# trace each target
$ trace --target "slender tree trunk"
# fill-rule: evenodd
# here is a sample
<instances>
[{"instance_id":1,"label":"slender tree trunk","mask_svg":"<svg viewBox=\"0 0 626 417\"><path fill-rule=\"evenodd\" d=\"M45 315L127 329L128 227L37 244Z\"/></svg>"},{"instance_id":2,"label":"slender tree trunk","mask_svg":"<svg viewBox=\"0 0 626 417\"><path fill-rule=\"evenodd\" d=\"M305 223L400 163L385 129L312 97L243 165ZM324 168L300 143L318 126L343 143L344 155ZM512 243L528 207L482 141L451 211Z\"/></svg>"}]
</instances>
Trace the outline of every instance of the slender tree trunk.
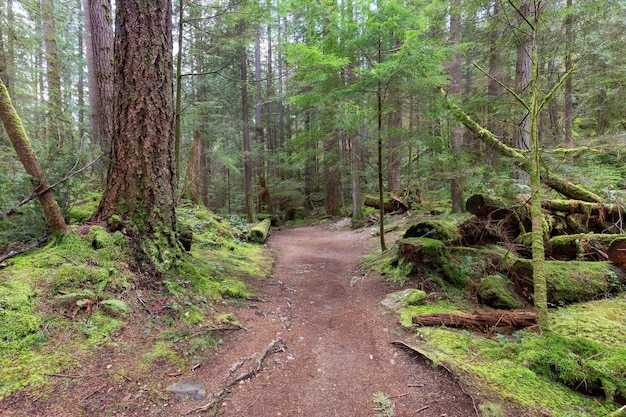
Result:
<instances>
[{"instance_id":1,"label":"slender tree trunk","mask_svg":"<svg viewBox=\"0 0 626 417\"><path fill-rule=\"evenodd\" d=\"M534 306L538 324L543 328L547 328L548 324L547 289L547 280L545 268L544 219L541 209L542 198L541 191L541 176L540 169L541 165L539 141L539 130L538 126L539 116L539 67L536 49L536 29L532 27L531 47L532 73L530 88L531 92L530 115L531 161L530 183L531 191L532 244L533 283L534 289ZM533 22L538 23L536 16Z\"/></svg>"},{"instance_id":2,"label":"slender tree trunk","mask_svg":"<svg viewBox=\"0 0 626 417\"><path fill-rule=\"evenodd\" d=\"M499 21L501 12L501 4L499 0L493 1L493 10L492 27L489 33L490 48L489 57L489 69L488 94L491 102L496 102L502 95L504 90L501 84L504 80L504 73L503 69L504 61L504 49L498 43L502 37L503 31ZM487 119L486 126L493 134L500 138L505 136L504 125L497 120L501 114L500 107L500 105L487 106Z\"/></svg>"},{"instance_id":3,"label":"slender tree trunk","mask_svg":"<svg viewBox=\"0 0 626 417\"><path fill-rule=\"evenodd\" d=\"M312 195L315 191L315 181L317 158L317 144L313 142L312 138L308 137L305 144L306 150L310 156L305 160L304 175L304 200L303 204L306 210L313 210ZM305 127L304 125L305 132L310 133L310 115L308 112L305 116Z\"/></svg>"},{"instance_id":4,"label":"slender tree trunk","mask_svg":"<svg viewBox=\"0 0 626 417\"><path fill-rule=\"evenodd\" d=\"M400 94L397 88L392 87L389 92L389 102L393 104L393 109L388 113L387 118L388 137L387 142L387 186L389 190L399 190L401 186L400 184L401 170L401 152L402 141L401 139L402 119L401 103Z\"/></svg>"},{"instance_id":5,"label":"slender tree trunk","mask_svg":"<svg viewBox=\"0 0 626 417\"><path fill-rule=\"evenodd\" d=\"M340 204L339 206L340 195L339 191L340 183L340 175L339 166L340 158L339 139L337 131L327 133L329 136L324 143L324 160L323 165L324 173L325 191L326 213L329 215L335 215L339 214Z\"/></svg>"},{"instance_id":6,"label":"slender tree trunk","mask_svg":"<svg viewBox=\"0 0 626 417\"><path fill-rule=\"evenodd\" d=\"M252 222L256 220L256 215L252 201L252 176L251 153L250 131L249 122L249 103L247 85L247 55L245 45L242 45L240 52L241 93L242 99L242 118L243 140L244 166L244 202L248 221ZM241 34L245 33L245 21L241 20L239 25Z\"/></svg>"},{"instance_id":7,"label":"slender tree trunk","mask_svg":"<svg viewBox=\"0 0 626 417\"><path fill-rule=\"evenodd\" d=\"M519 38L517 50L517 56L515 78L515 92L522 97L528 96L529 88L532 76L532 34L530 34L524 21L534 14L534 0L524 0L519 7L519 12L523 17L519 16L520 25L517 34ZM530 120L528 112L524 111L518 125L518 128L515 135L517 148L523 150L529 150L531 145L530 142Z\"/></svg>"},{"instance_id":8,"label":"slender tree trunk","mask_svg":"<svg viewBox=\"0 0 626 417\"><path fill-rule=\"evenodd\" d=\"M159 275L172 269L178 264L182 250L177 240L176 223L176 169L174 135L174 113L172 37L172 3L168 0L117 0L115 50L116 63L115 70L114 131L110 164L104 194L94 218L108 222L112 228L120 227L121 222L134 245L137 265L143 272Z\"/></svg>"},{"instance_id":9,"label":"slender tree trunk","mask_svg":"<svg viewBox=\"0 0 626 417\"><path fill-rule=\"evenodd\" d=\"M260 25L255 25L254 67L255 101L255 140L257 147L257 164L256 162L257 180L259 186L266 183L265 178L265 160L264 156L265 140L263 122L263 99L261 65L261 58ZM263 211L263 191L260 187L256 207L257 212Z\"/></svg>"},{"instance_id":10,"label":"slender tree trunk","mask_svg":"<svg viewBox=\"0 0 626 417\"><path fill-rule=\"evenodd\" d=\"M175 105L175 157L177 172L180 172L181 154L180 156L181 140L182 95L182 62L183 44L184 8L184 0L179 0L177 35L177 41L178 49L176 59L176 82Z\"/></svg>"},{"instance_id":11,"label":"slender tree trunk","mask_svg":"<svg viewBox=\"0 0 626 417\"><path fill-rule=\"evenodd\" d=\"M109 157L111 149L113 125L113 30L110 0L83 0L84 6L85 39L88 75L92 148L98 148Z\"/></svg>"},{"instance_id":12,"label":"slender tree trunk","mask_svg":"<svg viewBox=\"0 0 626 417\"><path fill-rule=\"evenodd\" d=\"M572 96L573 92L572 83L572 76L565 80L564 91L563 127L564 135L564 140L566 148L573 148L574 144L573 139L573 128L572 124L573 116L573 107ZM568 72L572 69L572 55L574 48L573 16L572 0L567 0L567 4L565 24L566 41L565 62L565 71Z\"/></svg>"},{"instance_id":13,"label":"slender tree trunk","mask_svg":"<svg viewBox=\"0 0 626 417\"><path fill-rule=\"evenodd\" d=\"M84 71L82 65L78 71L77 97L78 103L78 127L79 149L82 150L85 133L85 110L84 93L85 95L84 86ZM78 57L81 62L84 60L84 25L79 23L78 44ZM82 10L82 0L78 0L78 10Z\"/></svg>"},{"instance_id":14,"label":"slender tree trunk","mask_svg":"<svg viewBox=\"0 0 626 417\"><path fill-rule=\"evenodd\" d=\"M459 213L463 211L464 206L462 186L462 180L459 176L460 167L458 163L454 163L454 175L450 182L452 213ZM461 42L461 17L460 8L461 4L460 0L452 0L450 4L450 42L458 48ZM450 92L453 94L459 94L461 89L461 53L456 51L453 55L453 60L449 67L451 81ZM450 134L450 145L454 155L459 155L462 147L463 126L457 121L453 119ZM457 157L454 161L458 161Z\"/></svg>"},{"instance_id":15,"label":"slender tree trunk","mask_svg":"<svg viewBox=\"0 0 626 417\"><path fill-rule=\"evenodd\" d=\"M41 4L46 61L46 72L48 92L48 122L46 126L47 132L47 137L51 140L55 139L57 147L61 147L65 139L66 131L62 117L61 71L54 20L54 11L53 0L41 0Z\"/></svg>"},{"instance_id":16,"label":"slender tree trunk","mask_svg":"<svg viewBox=\"0 0 626 417\"><path fill-rule=\"evenodd\" d=\"M29 176L34 189L34 193L39 194L38 199L40 204L49 229L53 231L61 231L67 229L67 227L57 203L51 190L47 190L49 186L42 169L35 155L21 120L12 104L8 91L0 77L0 119L15 150L22 165Z\"/></svg>"}]
</instances>

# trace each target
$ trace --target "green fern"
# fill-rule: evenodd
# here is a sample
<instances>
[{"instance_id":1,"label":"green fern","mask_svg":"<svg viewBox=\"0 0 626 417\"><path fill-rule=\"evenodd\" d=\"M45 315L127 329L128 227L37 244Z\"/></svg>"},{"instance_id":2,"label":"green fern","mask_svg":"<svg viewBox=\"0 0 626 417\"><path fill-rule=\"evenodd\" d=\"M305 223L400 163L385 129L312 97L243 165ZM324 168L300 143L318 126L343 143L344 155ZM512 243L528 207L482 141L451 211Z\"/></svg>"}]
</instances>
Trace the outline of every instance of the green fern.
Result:
<instances>
[{"instance_id":1,"label":"green fern","mask_svg":"<svg viewBox=\"0 0 626 417\"><path fill-rule=\"evenodd\" d=\"M119 312L126 313L130 312L130 309L126 302L118 299L108 299L100 302L99 305L110 312L119 313Z\"/></svg>"}]
</instances>

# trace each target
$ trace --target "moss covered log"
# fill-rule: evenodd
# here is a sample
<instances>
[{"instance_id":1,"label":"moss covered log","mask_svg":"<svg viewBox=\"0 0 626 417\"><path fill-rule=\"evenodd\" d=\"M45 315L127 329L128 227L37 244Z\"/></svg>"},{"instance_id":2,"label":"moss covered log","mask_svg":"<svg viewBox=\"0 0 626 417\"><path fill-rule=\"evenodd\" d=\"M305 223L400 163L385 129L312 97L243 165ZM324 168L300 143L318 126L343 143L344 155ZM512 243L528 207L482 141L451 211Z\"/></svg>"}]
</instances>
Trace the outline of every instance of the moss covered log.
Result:
<instances>
[{"instance_id":1,"label":"moss covered log","mask_svg":"<svg viewBox=\"0 0 626 417\"><path fill-rule=\"evenodd\" d=\"M551 258L562 260L578 260L605 261L609 259L609 249L614 241L626 242L626 235L606 234L591 234L577 234L557 236L551 237L547 243L547 252Z\"/></svg>"},{"instance_id":2,"label":"moss covered log","mask_svg":"<svg viewBox=\"0 0 626 417\"><path fill-rule=\"evenodd\" d=\"M548 302L554 305L560 305L591 300L623 290L626 283L626 277L621 269L608 262L560 261L545 261ZM511 276L517 288L518 294L531 302L533 298L533 268L530 260L519 260L512 266Z\"/></svg>"},{"instance_id":3,"label":"moss covered log","mask_svg":"<svg viewBox=\"0 0 626 417\"><path fill-rule=\"evenodd\" d=\"M259 243L264 243L269 235L270 231L271 221L268 217L266 219L255 225L250 228L247 233L247 237L250 242Z\"/></svg>"}]
</instances>

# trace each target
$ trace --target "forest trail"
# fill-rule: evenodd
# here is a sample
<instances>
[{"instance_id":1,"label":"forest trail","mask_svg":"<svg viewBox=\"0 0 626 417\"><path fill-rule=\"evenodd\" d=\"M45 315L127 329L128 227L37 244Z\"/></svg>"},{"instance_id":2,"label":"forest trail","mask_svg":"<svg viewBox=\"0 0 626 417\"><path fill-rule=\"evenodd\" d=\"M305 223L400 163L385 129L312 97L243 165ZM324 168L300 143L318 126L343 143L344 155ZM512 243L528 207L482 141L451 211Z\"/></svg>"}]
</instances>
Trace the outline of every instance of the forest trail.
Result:
<instances>
[{"instance_id":1,"label":"forest trail","mask_svg":"<svg viewBox=\"0 0 626 417\"><path fill-rule=\"evenodd\" d=\"M276 262L272 276L259 291L263 301L251 306L244 318L239 310L237 315L248 328L226 343L218 363L208 367L217 372L211 380L217 383L207 391L216 393L223 376L229 372L225 365L231 365L244 356L262 351L273 340L282 339L286 350L269 356L257 376L233 387L216 415L225 417L236 416L300 416L339 417L387 415L375 409L374 393L382 393L393 402L395 416L445 417L467 417L477 414L472 399L445 373L427 366L390 343L395 340L410 339L410 335L399 327L394 316L383 310L379 303L386 294L395 290L380 277L373 273L353 279L354 272L362 256L376 247L378 241L363 229L355 231L337 223L273 232L267 245L276 252Z\"/></svg>"}]
</instances>

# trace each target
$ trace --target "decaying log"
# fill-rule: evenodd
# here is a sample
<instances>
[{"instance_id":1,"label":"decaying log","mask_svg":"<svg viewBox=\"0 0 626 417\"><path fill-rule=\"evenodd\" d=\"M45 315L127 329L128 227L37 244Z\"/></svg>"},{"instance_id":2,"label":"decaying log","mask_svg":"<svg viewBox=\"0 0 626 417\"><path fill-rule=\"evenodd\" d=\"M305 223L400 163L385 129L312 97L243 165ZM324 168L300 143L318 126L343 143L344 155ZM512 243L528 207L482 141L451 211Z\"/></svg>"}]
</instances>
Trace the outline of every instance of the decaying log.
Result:
<instances>
[{"instance_id":1,"label":"decaying log","mask_svg":"<svg viewBox=\"0 0 626 417\"><path fill-rule=\"evenodd\" d=\"M618 237L612 241L610 246L607 252L608 258L612 263L618 266L623 269L626 269L626 235L618 235Z\"/></svg>"},{"instance_id":2,"label":"decaying log","mask_svg":"<svg viewBox=\"0 0 626 417\"><path fill-rule=\"evenodd\" d=\"M247 237L250 242L257 243L264 243L266 240L270 232L271 222L271 218L267 218L250 228L247 233Z\"/></svg>"},{"instance_id":3,"label":"decaying log","mask_svg":"<svg viewBox=\"0 0 626 417\"><path fill-rule=\"evenodd\" d=\"M597 234L592 233L588 234L578 234L555 236L549 239L546 246L546 252L549 257L559 260L575 260L604 261L609 259L609 248L616 239L625 242L626 240L626 235L610 234ZM613 263L619 264L618 261Z\"/></svg>"},{"instance_id":4,"label":"decaying log","mask_svg":"<svg viewBox=\"0 0 626 417\"><path fill-rule=\"evenodd\" d=\"M502 219L512 214L516 208L515 206L508 206L506 203L494 196L479 194L474 194L466 200L466 210L470 213L482 218L490 217L496 219Z\"/></svg>"},{"instance_id":5,"label":"decaying log","mask_svg":"<svg viewBox=\"0 0 626 417\"><path fill-rule=\"evenodd\" d=\"M559 305L592 300L601 297L607 296L616 291L626 283L626 278L624 271L607 261L594 262L578 261L546 261L544 262L546 274L548 303ZM528 300L533 301L533 272L532 261L525 259L518 259L511 269L511 277L517 288L517 293Z\"/></svg>"},{"instance_id":6,"label":"decaying log","mask_svg":"<svg viewBox=\"0 0 626 417\"><path fill-rule=\"evenodd\" d=\"M407 211L409 208L409 206L393 196L389 196L384 199L383 204L383 208L385 212L399 212L399 213ZM379 199L370 197L365 197L364 204L365 206L374 208L379 209L380 205Z\"/></svg>"},{"instance_id":7,"label":"decaying log","mask_svg":"<svg viewBox=\"0 0 626 417\"><path fill-rule=\"evenodd\" d=\"M466 313L448 313L426 314L414 316L412 319L413 324L421 326L435 326L466 327L482 329L496 327L509 327L520 328L536 325L536 316L534 312L520 311L494 311L492 312L479 312L470 314Z\"/></svg>"}]
</instances>

